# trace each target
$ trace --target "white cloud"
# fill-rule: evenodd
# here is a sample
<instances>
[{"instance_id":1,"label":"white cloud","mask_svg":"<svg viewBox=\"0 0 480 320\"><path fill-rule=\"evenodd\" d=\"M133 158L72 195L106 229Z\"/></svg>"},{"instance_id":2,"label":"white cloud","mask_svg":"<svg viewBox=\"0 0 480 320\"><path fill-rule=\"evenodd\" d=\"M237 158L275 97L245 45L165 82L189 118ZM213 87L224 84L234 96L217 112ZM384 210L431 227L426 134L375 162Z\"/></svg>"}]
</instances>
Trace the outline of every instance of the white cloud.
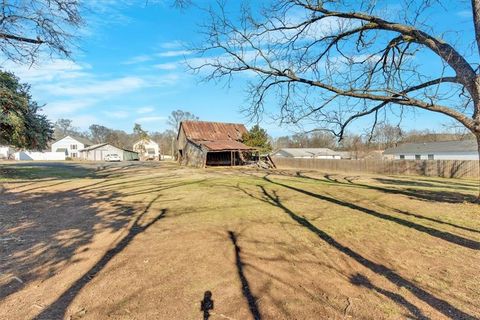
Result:
<instances>
[{"instance_id":1,"label":"white cloud","mask_svg":"<svg viewBox=\"0 0 480 320\"><path fill-rule=\"evenodd\" d=\"M188 50L182 49L185 48L185 43L176 39L175 41L166 42L159 45L159 49L166 49L166 51L155 53L138 55L131 58L121 63L126 65L133 64L137 64L154 60L157 58L171 57L175 57L189 55L194 53ZM163 65L169 70L174 69L171 65L167 64L158 64L156 68L162 69Z\"/></svg>"},{"instance_id":2,"label":"white cloud","mask_svg":"<svg viewBox=\"0 0 480 320\"><path fill-rule=\"evenodd\" d=\"M156 54L156 56L161 57L175 57L189 55L193 54L193 51L185 50L172 50L168 51L162 52Z\"/></svg>"},{"instance_id":3,"label":"white cloud","mask_svg":"<svg viewBox=\"0 0 480 320\"><path fill-rule=\"evenodd\" d=\"M163 121L167 119L166 117L162 116L148 116L146 117L141 117L136 119L135 122L137 123L154 122L159 121Z\"/></svg>"},{"instance_id":4,"label":"white cloud","mask_svg":"<svg viewBox=\"0 0 480 320\"><path fill-rule=\"evenodd\" d=\"M131 58L121 63L127 65L133 64L136 64L149 61L152 60L152 57L148 55L140 55Z\"/></svg>"},{"instance_id":5,"label":"white cloud","mask_svg":"<svg viewBox=\"0 0 480 320\"><path fill-rule=\"evenodd\" d=\"M151 112L155 110L154 107L149 106L145 106L147 107L144 107L137 109L137 113L142 114L150 113Z\"/></svg>"},{"instance_id":6,"label":"white cloud","mask_svg":"<svg viewBox=\"0 0 480 320\"><path fill-rule=\"evenodd\" d=\"M163 63L154 65L152 66L156 69L165 70L173 70L177 68L177 63Z\"/></svg>"},{"instance_id":7,"label":"white cloud","mask_svg":"<svg viewBox=\"0 0 480 320\"><path fill-rule=\"evenodd\" d=\"M57 116L62 116L68 114L72 114L78 111L91 106L95 104L97 101L93 99L83 99L81 100L65 100L55 101L47 104L43 109L44 112L49 115L54 117Z\"/></svg>"},{"instance_id":8,"label":"white cloud","mask_svg":"<svg viewBox=\"0 0 480 320\"><path fill-rule=\"evenodd\" d=\"M96 80L83 83L76 83L64 84L60 83L50 84L39 87L40 89L47 90L50 94L63 96L102 95L118 93L124 93L132 91L145 86L145 80L139 77L135 77L125 77L116 79L101 81Z\"/></svg>"},{"instance_id":9,"label":"white cloud","mask_svg":"<svg viewBox=\"0 0 480 320\"><path fill-rule=\"evenodd\" d=\"M3 68L6 70L12 70L20 78L22 82L35 83L57 80L75 79L88 76L88 73L84 70L92 68L87 64L81 64L65 59L55 59L53 60L49 60L39 65L28 66L26 65L20 65L9 62L5 63Z\"/></svg>"},{"instance_id":10,"label":"white cloud","mask_svg":"<svg viewBox=\"0 0 480 320\"><path fill-rule=\"evenodd\" d=\"M123 119L128 118L130 114L128 111L122 110L115 110L113 111L104 111L103 113L107 116L113 118L119 119Z\"/></svg>"},{"instance_id":11,"label":"white cloud","mask_svg":"<svg viewBox=\"0 0 480 320\"><path fill-rule=\"evenodd\" d=\"M165 42L161 44L160 45L161 48L166 49L173 49L185 47L185 43L182 41L178 40L174 40L174 41Z\"/></svg>"},{"instance_id":12,"label":"white cloud","mask_svg":"<svg viewBox=\"0 0 480 320\"><path fill-rule=\"evenodd\" d=\"M175 84L185 75L181 75L177 73L168 73L170 74L166 74L159 76L147 76L143 78L146 82L146 86L153 87L157 87L170 86Z\"/></svg>"},{"instance_id":13,"label":"white cloud","mask_svg":"<svg viewBox=\"0 0 480 320\"><path fill-rule=\"evenodd\" d=\"M85 115L77 115L71 118L73 126L78 127L84 129L88 128L90 125L95 124L101 124L99 119L92 115L83 114Z\"/></svg>"}]
</instances>

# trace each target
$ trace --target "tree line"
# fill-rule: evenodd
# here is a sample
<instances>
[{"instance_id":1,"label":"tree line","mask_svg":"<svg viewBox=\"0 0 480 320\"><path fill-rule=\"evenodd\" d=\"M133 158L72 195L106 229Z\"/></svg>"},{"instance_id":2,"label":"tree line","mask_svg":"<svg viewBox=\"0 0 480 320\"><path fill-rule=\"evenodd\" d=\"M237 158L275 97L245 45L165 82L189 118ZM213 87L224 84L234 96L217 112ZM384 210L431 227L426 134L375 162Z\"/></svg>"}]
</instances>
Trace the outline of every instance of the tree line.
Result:
<instances>
[{"instance_id":1,"label":"tree line","mask_svg":"<svg viewBox=\"0 0 480 320\"><path fill-rule=\"evenodd\" d=\"M346 133L341 141L332 133L323 131L319 131L308 133L298 133L291 135L272 138L272 144L274 149L285 148L327 148L344 151L348 151L366 153L373 151L391 148L403 143L417 143L447 141L469 140L476 139L472 133L461 131L457 132L449 130L437 131L429 129L417 130L402 130L399 126L395 126L388 124L377 125L372 134Z\"/></svg>"},{"instance_id":2,"label":"tree line","mask_svg":"<svg viewBox=\"0 0 480 320\"><path fill-rule=\"evenodd\" d=\"M158 144L162 154L174 155L175 151L175 142L180 122L186 120L198 120L199 118L190 112L181 110L174 110L169 116L167 122L170 128L163 131L156 131L148 132L142 128L141 124L135 123L132 130L132 133L128 133L123 130L109 128L105 126L97 124L93 124L89 126L88 130L82 130L74 126L72 120L62 118L54 122L52 140L58 140L68 135L78 137L86 138L95 144L108 143L121 148L128 149L132 149L134 143L140 140L150 139Z\"/></svg>"}]
</instances>

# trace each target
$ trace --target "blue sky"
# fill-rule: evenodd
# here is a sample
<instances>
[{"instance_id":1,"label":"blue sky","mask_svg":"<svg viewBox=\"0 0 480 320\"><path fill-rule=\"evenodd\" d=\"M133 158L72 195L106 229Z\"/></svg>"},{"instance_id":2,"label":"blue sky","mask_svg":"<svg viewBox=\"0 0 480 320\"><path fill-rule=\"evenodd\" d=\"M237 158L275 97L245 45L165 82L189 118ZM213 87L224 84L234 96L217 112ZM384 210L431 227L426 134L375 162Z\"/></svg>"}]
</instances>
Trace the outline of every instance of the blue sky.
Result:
<instances>
[{"instance_id":1,"label":"blue sky","mask_svg":"<svg viewBox=\"0 0 480 320\"><path fill-rule=\"evenodd\" d=\"M86 18L86 24L79 32L80 40L72 60L56 58L43 60L37 66L5 66L31 85L33 96L38 102L46 104L44 111L52 121L61 118L71 118L76 126L86 130L90 124L98 124L131 132L135 121L150 131L162 131L168 128L166 120L172 110L180 109L194 113L203 120L238 122L247 121L239 111L246 102L245 91L248 77L237 77L228 88L224 84L206 83L200 82L200 77L187 72L184 61L196 57L185 48L201 40L197 26L205 20L204 14L194 6L183 11L172 7L169 1L116 1L110 0L98 1L90 3L92 9ZM433 18L440 29L454 25L472 39L469 12L459 5L450 12L436 12ZM431 113L417 112L402 123L407 128L440 128L448 119ZM261 124L273 136L293 133L292 128L280 127L266 117ZM362 130L369 122L362 120L351 127L351 131ZM276 105L268 105L267 110L272 112L276 111Z\"/></svg>"}]
</instances>

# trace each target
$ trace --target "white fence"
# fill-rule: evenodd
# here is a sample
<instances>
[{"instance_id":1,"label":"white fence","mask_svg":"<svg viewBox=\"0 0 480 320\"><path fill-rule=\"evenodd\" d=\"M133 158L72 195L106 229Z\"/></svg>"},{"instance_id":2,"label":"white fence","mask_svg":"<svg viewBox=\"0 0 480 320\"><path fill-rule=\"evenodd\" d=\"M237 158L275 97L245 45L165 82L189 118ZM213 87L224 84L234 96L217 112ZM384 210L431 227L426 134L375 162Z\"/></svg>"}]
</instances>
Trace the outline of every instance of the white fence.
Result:
<instances>
[{"instance_id":1,"label":"white fence","mask_svg":"<svg viewBox=\"0 0 480 320\"><path fill-rule=\"evenodd\" d=\"M60 161L65 160L65 153L63 152L37 152L23 151L19 151L14 154L15 158L15 160L24 160L45 161Z\"/></svg>"}]
</instances>

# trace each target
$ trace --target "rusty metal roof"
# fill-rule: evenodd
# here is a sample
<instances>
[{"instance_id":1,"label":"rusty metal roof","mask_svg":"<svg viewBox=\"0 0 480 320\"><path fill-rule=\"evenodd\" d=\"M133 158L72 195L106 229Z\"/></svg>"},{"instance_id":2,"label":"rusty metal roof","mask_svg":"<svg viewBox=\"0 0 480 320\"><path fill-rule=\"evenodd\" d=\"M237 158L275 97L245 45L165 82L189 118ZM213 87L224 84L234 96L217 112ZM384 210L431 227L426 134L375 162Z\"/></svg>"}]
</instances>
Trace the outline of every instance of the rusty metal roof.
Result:
<instances>
[{"instance_id":1,"label":"rusty metal roof","mask_svg":"<svg viewBox=\"0 0 480 320\"><path fill-rule=\"evenodd\" d=\"M204 146L210 151L232 151L241 150L248 151L257 150L254 148L246 145L240 142L233 140L217 140L215 141L195 141L195 143Z\"/></svg>"},{"instance_id":2,"label":"rusty metal roof","mask_svg":"<svg viewBox=\"0 0 480 320\"><path fill-rule=\"evenodd\" d=\"M214 122L196 121L182 121L180 126L183 128L186 138L190 140L203 141L212 141L221 140L225 141L229 140L242 141L242 135L248 131L243 124L229 123Z\"/></svg>"}]
</instances>

